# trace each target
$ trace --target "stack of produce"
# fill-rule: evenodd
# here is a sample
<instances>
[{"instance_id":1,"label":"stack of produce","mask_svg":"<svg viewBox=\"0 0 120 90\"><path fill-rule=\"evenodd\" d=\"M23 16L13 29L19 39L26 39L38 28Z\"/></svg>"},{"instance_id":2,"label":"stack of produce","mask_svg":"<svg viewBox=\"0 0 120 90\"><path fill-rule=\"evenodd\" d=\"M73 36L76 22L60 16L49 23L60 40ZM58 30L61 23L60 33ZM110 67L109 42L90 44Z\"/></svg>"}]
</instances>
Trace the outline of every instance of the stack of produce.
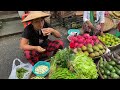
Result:
<instances>
[{"instance_id":1,"label":"stack of produce","mask_svg":"<svg viewBox=\"0 0 120 90\"><path fill-rule=\"evenodd\" d=\"M98 36L91 36L88 34L84 34L81 36L82 35L73 36L69 36L70 44L70 46L69 44L70 48L82 48L80 47L85 46L89 44L92 44L93 47L95 44L100 42L98 38L96 37Z\"/></svg>"},{"instance_id":2,"label":"stack of produce","mask_svg":"<svg viewBox=\"0 0 120 90\"><path fill-rule=\"evenodd\" d=\"M95 64L93 60L92 59L92 58L86 56L88 55L78 53L75 55L75 59L72 61L71 62L72 66L73 64L73 68L76 74L79 79L97 79L98 77L97 69Z\"/></svg>"},{"instance_id":3,"label":"stack of produce","mask_svg":"<svg viewBox=\"0 0 120 90\"><path fill-rule=\"evenodd\" d=\"M69 73L72 73L71 69L70 71L71 67L69 62L73 59L74 59L74 55L71 49L66 48L62 50L60 50L52 57L51 58L51 63L50 61L51 64L49 76L49 78L54 79L64 78L63 79L69 78L69 79L73 78L74 75ZM68 78L67 76L59 77L60 76L64 74L64 75L68 75ZM66 72L63 72L64 71Z\"/></svg>"},{"instance_id":4,"label":"stack of produce","mask_svg":"<svg viewBox=\"0 0 120 90\"><path fill-rule=\"evenodd\" d=\"M93 60L85 54L79 54L81 53L74 54L71 49L69 49L65 48L65 49L58 51L51 59L51 64L49 76L50 79L94 79L98 78L98 74L97 71L96 66Z\"/></svg>"},{"instance_id":5,"label":"stack of produce","mask_svg":"<svg viewBox=\"0 0 120 90\"><path fill-rule=\"evenodd\" d=\"M98 36L99 39L108 47L116 46L116 45L120 44L120 39L113 35L108 33L106 33L106 34L102 36Z\"/></svg>"},{"instance_id":6,"label":"stack of produce","mask_svg":"<svg viewBox=\"0 0 120 90\"><path fill-rule=\"evenodd\" d=\"M90 58L95 58L100 56L104 54L105 54L106 50L106 48L103 44L100 43L96 44L93 46L90 44L86 45L88 46L83 46L80 48L78 48L74 49L75 54L77 52L81 53L85 53L86 55L92 57Z\"/></svg>"},{"instance_id":7,"label":"stack of produce","mask_svg":"<svg viewBox=\"0 0 120 90\"><path fill-rule=\"evenodd\" d=\"M78 49L73 51L77 52L81 52L79 53L83 52L87 55L93 58L100 56L104 54L106 50L106 47L100 42L96 36L90 36L89 34L85 34L81 36L80 35L76 36L73 36L69 37L70 41L70 48L75 49L77 48Z\"/></svg>"},{"instance_id":8,"label":"stack of produce","mask_svg":"<svg viewBox=\"0 0 120 90\"><path fill-rule=\"evenodd\" d=\"M115 52L111 54L107 54L102 57L104 58L101 57L98 65L99 71L101 75L102 78L105 79L120 79L120 56L116 53Z\"/></svg>"}]
</instances>

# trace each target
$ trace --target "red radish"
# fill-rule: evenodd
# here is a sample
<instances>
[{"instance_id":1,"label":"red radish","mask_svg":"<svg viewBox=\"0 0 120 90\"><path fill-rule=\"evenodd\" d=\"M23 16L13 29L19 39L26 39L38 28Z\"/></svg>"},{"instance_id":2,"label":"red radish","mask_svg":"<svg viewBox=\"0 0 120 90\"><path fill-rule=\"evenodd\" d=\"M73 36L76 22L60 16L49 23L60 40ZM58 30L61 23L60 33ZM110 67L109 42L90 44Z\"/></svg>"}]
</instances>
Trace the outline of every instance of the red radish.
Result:
<instances>
[{"instance_id":1,"label":"red radish","mask_svg":"<svg viewBox=\"0 0 120 90\"><path fill-rule=\"evenodd\" d=\"M90 43L93 45L91 46L94 46L94 42Z\"/></svg>"},{"instance_id":2,"label":"red radish","mask_svg":"<svg viewBox=\"0 0 120 90\"><path fill-rule=\"evenodd\" d=\"M78 47L79 44L77 43L75 43L75 47Z\"/></svg>"},{"instance_id":3,"label":"red radish","mask_svg":"<svg viewBox=\"0 0 120 90\"><path fill-rule=\"evenodd\" d=\"M74 41L70 41L70 43L76 43Z\"/></svg>"},{"instance_id":4,"label":"red radish","mask_svg":"<svg viewBox=\"0 0 120 90\"><path fill-rule=\"evenodd\" d=\"M78 35L77 38L79 39L84 38L82 36Z\"/></svg>"},{"instance_id":5,"label":"red radish","mask_svg":"<svg viewBox=\"0 0 120 90\"><path fill-rule=\"evenodd\" d=\"M79 43L78 48L80 48L84 45L82 44L80 44Z\"/></svg>"},{"instance_id":6,"label":"red radish","mask_svg":"<svg viewBox=\"0 0 120 90\"><path fill-rule=\"evenodd\" d=\"M99 43L99 42L98 38L95 42L95 43Z\"/></svg>"},{"instance_id":7,"label":"red radish","mask_svg":"<svg viewBox=\"0 0 120 90\"><path fill-rule=\"evenodd\" d=\"M75 44L70 42L69 46L71 47L69 48L75 48Z\"/></svg>"},{"instance_id":8,"label":"red radish","mask_svg":"<svg viewBox=\"0 0 120 90\"><path fill-rule=\"evenodd\" d=\"M91 35L87 34L83 34L84 39L85 38L87 38Z\"/></svg>"},{"instance_id":9,"label":"red radish","mask_svg":"<svg viewBox=\"0 0 120 90\"><path fill-rule=\"evenodd\" d=\"M97 36L92 36L92 39L95 40L97 39Z\"/></svg>"},{"instance_id":10,"label":"red radish","mask_svg":"<svg viewBox=\"0 0 120 90\"><path fill-rule=\"evenodd\" d=\"M73 41L77 41L78 40L77 37L73 37Z\"/></svg>"},{"instance_id":11,"label":"red radish","mask_svg":"<svg viewBox=\"0 0 120 90\"><path fill-rule=\"evenodd\" d=\"M83 39L78 39L79 44L80 43L83 43Z\"/></svg>"}]
</instances>

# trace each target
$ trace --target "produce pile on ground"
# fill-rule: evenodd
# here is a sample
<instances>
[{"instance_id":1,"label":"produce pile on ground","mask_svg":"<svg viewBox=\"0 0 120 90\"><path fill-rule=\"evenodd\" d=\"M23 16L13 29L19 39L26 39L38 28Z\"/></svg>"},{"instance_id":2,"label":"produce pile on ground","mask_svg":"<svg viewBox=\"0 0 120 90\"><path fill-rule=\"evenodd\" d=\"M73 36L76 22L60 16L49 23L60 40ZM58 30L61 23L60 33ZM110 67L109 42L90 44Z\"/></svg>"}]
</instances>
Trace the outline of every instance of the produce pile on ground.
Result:
<instances>
[{"instance_id":1,"label":"produce pile on ground","mask_svg":"<svg viewBox=\"0 0 120 90\"><path fill-rule=\"evenodd\" d=\"M74 54L71 49L65 48L65 49L58 51L51 59L51 64L49 76L50 79L97 79L98 77L98 75L95 63L94 62L92 59L93 58L88 57L86 54L82 54L78 53Z\"/></svg>"},{"instance_id":2,"label":"produce pile on ground","mask_svg":"<svg viewBox=\"0 0 120 90\"><path fill-rule=\"evenodd\" d=\"M82 36L78 35L79 36L71 36L69 37L70 41L70 46L69 44L70 48L74 49L75 52L85 53L87 55L93 58L100 56L104 54L106 50L106 47L101 43L97 37L98 36L91 36L88 34L83 34ZM77 47L77 51L76 49Z\"/></svg>"},{"instance_id":3,"label":"produce pile on ground","mask_svg":"<svg viewBox=\"0 0 120 90\"><path fill-rule=\"evenodd\" d=\"M105 45L109 47L114 46L120 44L120 39L113 35L108 33L106 33L106 34L102 36L98 36L98 37Z\"/></svg>"},{"instance_id":4,"label":"produce pile on ground","mask_svg":"<svg viewBox=\"0 0 120 90\"><path fill-rule=\"evenodd\" d=\"M107 54L100 58L99 65L98 63L99 67L98 65L99 70L99 74L100 73L102 78L105 79L120 79L120 55L119 55L115 52L113 53L111 53Z\"/></svg>"}]
</instances>

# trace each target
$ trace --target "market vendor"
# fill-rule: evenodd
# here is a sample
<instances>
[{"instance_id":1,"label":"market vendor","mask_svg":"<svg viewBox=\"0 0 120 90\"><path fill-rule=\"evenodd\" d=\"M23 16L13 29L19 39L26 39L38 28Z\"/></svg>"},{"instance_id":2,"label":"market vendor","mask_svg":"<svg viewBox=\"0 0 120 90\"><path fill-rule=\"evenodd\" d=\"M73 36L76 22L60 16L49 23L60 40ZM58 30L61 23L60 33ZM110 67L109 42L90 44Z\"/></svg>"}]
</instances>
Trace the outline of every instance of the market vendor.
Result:
<instances>
[{"instance_id":1,"label":"market vendor","mask_svg":"<svg viewBox=\"0 0 120 90\"><path fill-rule=\"evenodd\" d=\"M25 51L24 52L26 59L33 65L40 60L41 60L42 57L46 57L46 58L50 56L51 56L51 53L54 53L52 54L53 56L59 49L63 49L63 42L60 40L56 40L52 41L48 39L49 34L50 35L53 35L54 37L59 38L61 37L61 34L56 30L50 27L50 26L46 21L45 23L45 18L51 15L46 13L45 13L41 11L30 11L30 12L27 17L23 20L21 21L24 22L29 22L30 20L31 24L28 25L24 30L23 35L22 33L22 38L20 40L20 48Z\"/></svg>"},{"instance_id":2,"label":"market vendor","mask_svg":"<svg viewBox=\"0 0 120 90\"><path fill-rule=\"evenodd\" d=\"M103 35L103 31L105 20L105 15L104 17L105 11L84 11L83 16L83 27L82 27L85 33L90 33L90 35L100 35L98 34Z\"/></svg>"}]
</instances>

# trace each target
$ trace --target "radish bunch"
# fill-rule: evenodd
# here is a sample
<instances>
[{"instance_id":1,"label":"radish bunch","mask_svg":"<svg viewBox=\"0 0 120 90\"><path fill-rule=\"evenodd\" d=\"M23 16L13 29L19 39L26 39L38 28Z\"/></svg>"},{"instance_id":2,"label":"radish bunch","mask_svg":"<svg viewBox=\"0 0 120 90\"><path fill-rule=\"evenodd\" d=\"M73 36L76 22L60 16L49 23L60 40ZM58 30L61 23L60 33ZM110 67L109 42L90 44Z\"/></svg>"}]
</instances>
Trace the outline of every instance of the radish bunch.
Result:
<instances>
[{"instance_id":1,"label":"radish bunch","mask_svg":"<svg viewBox=\"0 0 120 90\"><path fill-rule=\"evenodd\" d=\"M82 46L86 46L88 44L92 44L94 47L95 43L99 43L99 38L98 40L97 36L91 36L88 34L84 34L81 36L82 35L73 36L69 36L70 44L70 48L81 48Z\"/></svg>"}]
</instances>

